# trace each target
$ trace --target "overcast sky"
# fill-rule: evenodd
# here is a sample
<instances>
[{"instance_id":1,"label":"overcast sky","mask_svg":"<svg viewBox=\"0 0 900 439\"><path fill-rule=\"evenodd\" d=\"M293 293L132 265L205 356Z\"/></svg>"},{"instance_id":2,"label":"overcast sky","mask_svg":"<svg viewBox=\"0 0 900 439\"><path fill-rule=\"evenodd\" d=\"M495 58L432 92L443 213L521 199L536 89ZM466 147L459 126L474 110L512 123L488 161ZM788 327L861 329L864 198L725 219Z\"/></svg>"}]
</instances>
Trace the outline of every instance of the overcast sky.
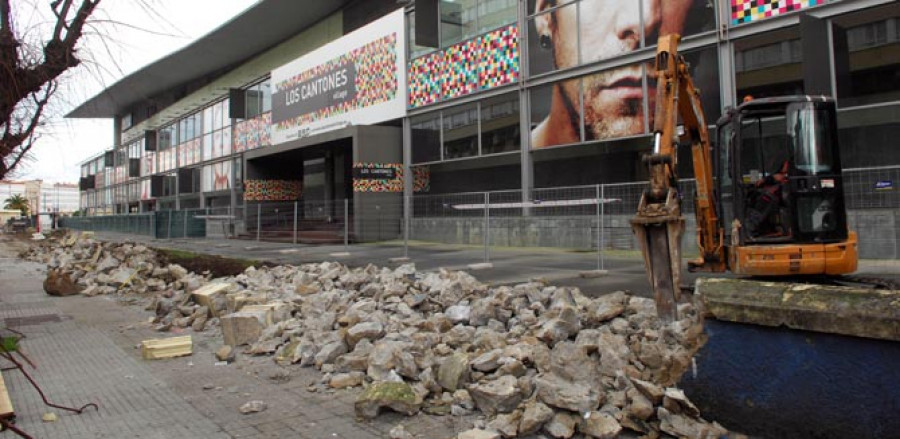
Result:
<instances>
[{"instance_id":1,"label":"overcast sky","mask_svg":"<svg viewBox=\"0 0 900 439\"><path fill-rule=\"evenodd\" d=\"M223 24L252 5L257 0L143 0L151 9L144 8L138 0L103 0L95 16L104 22L95 24L107 36L103 38L92 37L85 40L81 50L88 53L94 61L78 67L76 71L67 76L53 112L59 114L49 120L48 133L42 136L32 151L33 160L18 170L12 178L19 180L43 179L48 182L76 182L80 174L80 162L112 146L112 119L62 119L63 115L129 74L186 45ZM36 29L47 21L42 19L49 11L49 0L25 0L17 7L18 25L20 29ZM33 11L33 4L42 9L40 13Z\"/></svg>"}]
</instances>

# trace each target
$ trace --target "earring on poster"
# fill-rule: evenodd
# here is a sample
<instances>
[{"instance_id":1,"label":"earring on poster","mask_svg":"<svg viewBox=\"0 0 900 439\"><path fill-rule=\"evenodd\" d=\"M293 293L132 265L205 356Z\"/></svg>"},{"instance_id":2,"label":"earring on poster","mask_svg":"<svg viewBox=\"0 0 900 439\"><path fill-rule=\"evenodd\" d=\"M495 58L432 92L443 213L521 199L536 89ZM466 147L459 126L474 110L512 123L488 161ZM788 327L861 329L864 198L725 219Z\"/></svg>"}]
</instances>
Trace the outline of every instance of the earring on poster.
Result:
<instances>
[{"instance_id":1,"label":"earring on poster","mask_svg":"<svg viewBox=\"0 0 900 439\"><path fill-rule=\"evenodd\" d=\"M541 34L539 37L539 44L541 48L547 50L551 49L552 45L552 41L550 35L545 34Z\"/></svg>"}]
</instances>

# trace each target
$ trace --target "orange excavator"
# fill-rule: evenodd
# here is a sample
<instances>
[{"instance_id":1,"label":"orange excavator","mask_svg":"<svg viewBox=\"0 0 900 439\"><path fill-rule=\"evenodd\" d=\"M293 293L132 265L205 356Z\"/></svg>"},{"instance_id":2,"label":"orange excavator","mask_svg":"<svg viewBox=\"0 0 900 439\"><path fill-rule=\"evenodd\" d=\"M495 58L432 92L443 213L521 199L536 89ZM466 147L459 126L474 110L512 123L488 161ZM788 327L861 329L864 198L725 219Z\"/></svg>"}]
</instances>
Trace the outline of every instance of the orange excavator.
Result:
<instances>
[{"instance_id":1,"label":"orange excavator","mask_svg":"<svg viewBox=\"0 0 900 439\"><path fill-rule=\"evenodd\" d=\"M848 229L837 137L835 101L829 97L795 96L749 100L734 108L729 108L717 122L717 143L712 151L703 109L687 65L677 50L680 35L666 35L659 39L656 61L657 91L655 108L653 152L642 159L649 169L649 184L643 194L632 226L641 247L660 318L670 321L677 319L677 306L681 289L681 240L685 226L678 183L676 149L680 143L690 143L696 184L694 204L700 257L687 263L689 270L703 272L730 272L741 275L772 277L834 276L856 272L858 255L856 234ZM679 116L684 130L678 127Z\"/></svg>"}]
</instances>

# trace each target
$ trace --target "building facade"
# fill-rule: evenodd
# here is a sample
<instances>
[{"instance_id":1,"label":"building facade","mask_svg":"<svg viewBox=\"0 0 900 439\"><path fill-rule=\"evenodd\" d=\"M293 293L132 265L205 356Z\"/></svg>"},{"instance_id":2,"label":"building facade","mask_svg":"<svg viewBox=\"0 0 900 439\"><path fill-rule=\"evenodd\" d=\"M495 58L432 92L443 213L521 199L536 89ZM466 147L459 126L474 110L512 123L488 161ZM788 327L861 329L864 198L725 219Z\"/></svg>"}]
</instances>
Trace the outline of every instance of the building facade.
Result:
<instances>
[{"instance_id":1,"label":"building facade","mask_svg":"<svg viewBox=\"0 0 900 439\"><path fill-rule=\"evenodd\" d=\"M357 215L366 215L375 203L413 195L518 190L525 202L534 189L641 181L646 175L639 157L651 149L655 81L652 71L657 36L670 33L682 34L680 49L690 64L713 136L722 109L746 99L793 94L828 95L837 99L839 132L844 167L874 169L900 166L900 150L894 146L900 135L900 3L888 0L422 0L403 2L388 0L297 2L265 0L191 45L119 81L73 111L68 117L114 118L116 145L81 164L80 206L91 215L212 207L237 207L285 201L338 204L348 199ZM886 182L862 173L860 191L875 190ZM689 160L684 159L680 175L690 178ZM378 213L398 217L403 211Z\"/></svg>"},{"instance_id":2,"label":"building facade","mask_svg":"<svg viewBox=\"0 0 900 439\"><path fill-rule=\"evenodd\" d=\"M18 194L27 199L30 207L29 211L33 214L39 213L46 214L50 213L71 214L79 210L80 192L77 184L69 183L46 183L41 180L20 181L8 180L1 180L0 185L0 202Z\"/></svg>"}]
</instances>

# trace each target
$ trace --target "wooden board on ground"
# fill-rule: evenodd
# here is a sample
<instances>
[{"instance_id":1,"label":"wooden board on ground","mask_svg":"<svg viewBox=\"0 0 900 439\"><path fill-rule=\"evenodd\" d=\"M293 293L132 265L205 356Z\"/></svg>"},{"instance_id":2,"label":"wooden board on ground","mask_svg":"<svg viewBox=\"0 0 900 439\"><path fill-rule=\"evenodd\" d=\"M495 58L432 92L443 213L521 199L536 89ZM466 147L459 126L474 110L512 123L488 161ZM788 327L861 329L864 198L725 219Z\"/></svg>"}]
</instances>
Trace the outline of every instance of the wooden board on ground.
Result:
<instances>
[{"instance_id":1,"label":"wooden board on ground","mask_svg":"<svg viewBox=\"0 0 900 439\"><path fill-rule=\"evenodd\" d=\"M203 286L194 291L192 294L194 301L199 305L208 307L211 316L218 317L214 304L216 298L223 295L234 286L233 284L226 282L214 282Z\"/></svg>"},{"instance_id":2,"label":"wooden board on ground","mask_svg":"<svg viewBox=\"0 0 900 439\"><path fill-rule=\"evenodd\" d=\"M146 360L170 358L192 355L192 339L190 335L163 339L154 339L146 340L141 342L141 349L142 357Z\"/></svg>"},{"instance_id":3,"label":"wooden board on ground","mask_svg":"<svg viewBox=\"0 0 900 439\"><path fill-rule=\"evenodd\" d=\"M0 418L8 418L14 416L14 411L2 373L0 373Z\"/></svg>"}]
</instances>

